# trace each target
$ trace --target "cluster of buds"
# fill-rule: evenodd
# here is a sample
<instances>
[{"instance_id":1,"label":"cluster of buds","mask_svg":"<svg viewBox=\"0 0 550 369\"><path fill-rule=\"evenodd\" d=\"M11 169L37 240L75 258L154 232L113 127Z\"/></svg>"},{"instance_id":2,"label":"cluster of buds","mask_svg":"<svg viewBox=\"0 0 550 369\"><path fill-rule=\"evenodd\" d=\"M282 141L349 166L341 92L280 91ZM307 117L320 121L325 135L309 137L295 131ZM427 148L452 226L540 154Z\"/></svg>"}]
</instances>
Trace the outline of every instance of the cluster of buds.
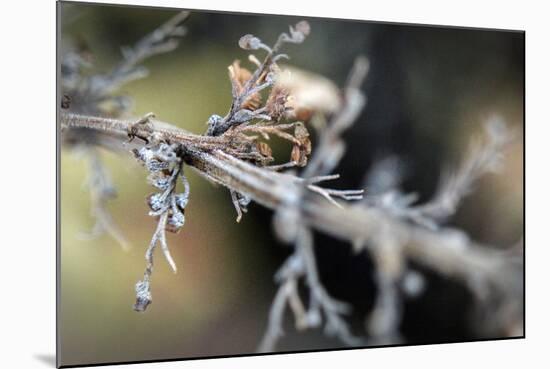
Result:
<instances>
[{"instance_id":1,"label":"cluster of buds","mask_svg":"<svg viewBox=\"0 0 550 369\"><path fill-rule=\"evenodd\" d=\"M134 150L134 154L139 161L142 162L150 173L148 177L148 182L160 191L150 195L147 200L150 210L149 215L155 217L160 216L167 212L166 230L172 232L176 233L183 227L185 220L184 211L188 201L189 193L189 185L187 180L182 171L182 161L178 154L179 146L174 144L170 145L165 143L161 143L153 147L144 147L138 150ZM184 191L181 193L175 193L178 177L180 177L184 186Z\"/></svg>"},{"instance_id":2,"label":"cluster of buds","mask_svg":"<svg viewBox=\"0 0 550 369\"><path fill-rule=\"evenodd\" d=\"M282 43L286 42L289 43L294 43L298 44L303 42L310 33L311 29L309 24L306 20L298 22L295 26L289 26L289 33L282 33L274 47L272 48L266 45L257 37L251 34L247 34L241 37L238 44L242 49L249 50L265 49L269 53L273 53L277 52Z\"/></svg>"},{"instance_id":3,"label":"cluster of buds","mask_svg":"<svg viewBox=\"0 0 550 369\"><path fill-rule=\"evenodd\" d=\"M230 80L232 85L232 94L233 100L229 113L224 117L213 115L208 121L208 127L206 135L213 136L221 135L231 128L243 124L249 124L254 120L278 122L288 111L287 101L289 97L287 92L282 90L271 91L265 106L261 107L262 103L261 92L275 85L277 76L280 72L277 62L282 59L288 59L288 55L278 52L282 45L286 43L301 44L310 33L310 26L306 21L302 21L289 28L289 33L282 33L273 47L269 47L256 36L249 34L242 36L238 43L241 48L247 50L257 50L262 49L268 53L262 63L253 55L249 55L249 60L257 67L254 73L240 66L240 61L236 61L228 67Z\"/></svg>"}]
</instances>

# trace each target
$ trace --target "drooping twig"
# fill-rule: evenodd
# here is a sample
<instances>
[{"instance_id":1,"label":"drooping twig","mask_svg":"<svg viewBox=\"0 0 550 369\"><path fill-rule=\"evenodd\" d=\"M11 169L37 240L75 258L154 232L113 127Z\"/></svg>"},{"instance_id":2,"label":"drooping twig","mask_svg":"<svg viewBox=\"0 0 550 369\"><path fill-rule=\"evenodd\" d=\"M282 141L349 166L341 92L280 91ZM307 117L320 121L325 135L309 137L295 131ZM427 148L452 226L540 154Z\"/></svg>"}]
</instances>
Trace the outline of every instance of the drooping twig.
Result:
<instances>
[{"instance_id":1,"label":"drooping twig","mask_svg":"<svg viewBox=\"0 0 550 369\"><path fill-rule=\"evenodd\" d=\"M183 227L185 220L184 212L189 198L189 184L183 172L182 153L179 145L175 144L169 145L165 143L150 142L147 146L134 150L135 157L141 161L150 173L148 179L151 185L161 191L149 196L148 203L151 209L149 216L158 217L157 227L145 254L147 264L143 280L138 282L136 286L137 301L133 308L137 311L144 311L151 302L150 279L153 269L153 254L155 249L159 244L168 263L175 273L177 268L169 250L166 240L166 231L178 232ZM183 193L176 193L177 180L181 177L184 188Z\"/></svg>"},{"instance_id":2,"label":"drooping twig","mask_svg":"<svg viewBox=\"0 0 550 369\"><path fill-rule=\"evenodd\" d=\"M109 200L116 196L116 191L108 174L99 156L99 154L95 148L86 146L84 150L90 165L89 172L89 178L86 183L86 185L90 192L91 202L91 214L95 219L96 222L89 234L83 235L87 238L95 238L105 232L115 239L119 243L123 250L128 251L130 247L128 242L116 224L110 213L106 207Z\"/></svg>"}]
</instances>

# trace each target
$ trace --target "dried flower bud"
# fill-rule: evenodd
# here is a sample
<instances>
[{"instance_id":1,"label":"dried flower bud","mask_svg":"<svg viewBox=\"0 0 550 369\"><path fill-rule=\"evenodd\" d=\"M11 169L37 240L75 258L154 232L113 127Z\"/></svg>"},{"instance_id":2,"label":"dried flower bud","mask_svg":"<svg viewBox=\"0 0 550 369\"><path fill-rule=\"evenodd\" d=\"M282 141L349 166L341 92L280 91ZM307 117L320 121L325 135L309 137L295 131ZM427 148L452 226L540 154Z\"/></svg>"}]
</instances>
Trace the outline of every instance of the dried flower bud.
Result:
<instances>
[{"instance_id":1,"label":"dried flower bud","mask_svg":"<svg viewBox=\"0 0 550 369\"><path fill-rule=\"evenodd\" d=\"M216 114L214 114L210 116L207 122L208 125L211 126L215 126L223 120L224 119L220 116Z\"/></svg>"},{"instance_id":2,"label":"dried flower bud","mask_svg":"<svg viewBox=\"0 0 550 369\"><path fill-rule=\"evenodd\" d=\"M219 125L223 123L223 118L216 114L212 114L209 118L207 122L208 128L206 134L207 135L213 135Z\"/></svg>"},{"instance_id":3,"label":"dried flower bud","mask_svg":"<svg viewBox=\"0 0 550 369\"><path fill-rule=\"evenodd\" d=\"M165 190L169 188L170 184L170 177L163 174L165 173L162 172L155 172L148 178L151 185L161 190Z\"/></svg>"},{"instance_id":4,"label":"dried flower bud","mask_svg":"<svg viewBox=\"0 0 550 369\"><path fill-rule=\"evenodd\" d=\"M170 168L169 167L169 163L165 161L161 161L156 159L151 159L147 161L146 162L146 166L148 170L152 172L156 172Z\"/></svg>"},{"instance_id":5,"label":"dried flower bud","mask_svg":"<svg viewBox=\"0 0 550 369\"><path fill-rule=\"evenodd\" d=\"M175 212L170 215L168 219L168 224L174 228L169 228L168 230L173 232L179 230L184 225L185 221L185 217L183 213L184 212Z\"/></svg>"},{"instance_id":6,"label":"dried flower bud","mask_svg":"<svg viewBox=\"0 0 550 369\"><path fill-rule=\"evenodd\" d=\"M154 193L148 197L147 202L152 211L156 212L160 210L165 207L165 201L162 200L162 196L158 193Z\"/></svg>"},{"instance_id":7,"label":"dried flower bud","mask_svg":"<svg viewBox=\"0 0 550 369\"><path fill-rule=\"evenodd\" d=\"M253 35L249 34L245 35L240 38L238 43L241 48L247 50L255 50L259 49L261 44L261 40Z\"/></svg>"},{"instance_id":8,"label":"dried flower bud","mask_svg":"<svg viewBox=\"0 0 550 369\"><path fill-rule=\"evenodd\" d=\"M304 36L308 36L309 35L311 30L310 26L308 22L304 20L302 20L295 25L294 29L299 32L303 34Z\"/></svg>"},{"instance_id":9,"label":"dried flower bud","mask_svg":"<svg viewBox=\"0 0 550 369\"><path fill-rule=\"evenodd\" d=\"M310 28L309 23L305 21L298 22L294 27L290 27L290 40L287 41L297 43L302 43L310 32Z\"/></svg>"},{"instance_id":10,"label":"dried flower bud","mask_svg":"<svg viewBox=\"0 0 550 369\"><path fill-rule=\"evenodd\" d=\"M134 310L138 312L144 312L149 304L151 304L152 300L152 296L150 292L150 285L148 280L144 280L138 282L135 287L136 295L136 302L133 307Z\"/></svg>"},{"instance_id":11,"label":"dried flower bud","mask_svg":"<svg viewBox=\"0 0 550 369\"><path fill-rule=\"evenodd\" d=\"M187 205L188 201L188 197L186 194L180 193L182 194L176 194L175 197L175 201L177 206L183 211Z\"/></svg>"}]
</instances>

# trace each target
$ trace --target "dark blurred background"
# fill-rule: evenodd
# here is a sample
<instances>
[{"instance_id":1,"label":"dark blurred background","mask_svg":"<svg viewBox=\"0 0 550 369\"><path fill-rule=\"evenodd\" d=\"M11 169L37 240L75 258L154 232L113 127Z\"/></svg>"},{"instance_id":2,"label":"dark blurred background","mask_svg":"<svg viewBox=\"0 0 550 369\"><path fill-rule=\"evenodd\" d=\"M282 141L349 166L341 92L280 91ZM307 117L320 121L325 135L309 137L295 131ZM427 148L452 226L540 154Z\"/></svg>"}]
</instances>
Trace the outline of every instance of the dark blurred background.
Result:
<instances>
[{"instance_id":1,"label":"dark blurred background","mask_svg":"<svg viewBox=\"0 0 550 369\"><path fill-rule=\"evenodd\" d=\"M326 76L342 87L355 56L365 54L372 65L364 86L369 102L357 123L345 135L349 148L337 172L342 175L336 187L355 188L362 186L371 164L385 155L396 154L406 163L405 190L419 193L421 200L429 199L437 185L443 165L457 163L465 153L470 138L481 133L484 120L496 113L517 130L518 138L508 151L501 174L484 176L473 193L463 203L451 224L466 230L473 239L506 248L518 241L523 229L523 135L524 33L517 32L385 24L300 17L193 12L186 23L188 31L176 51L147 60L150 77L127 84L121 92L134 98L133 117L154 111L158 118L200 134L210 114L225 114L232 100L226 67L238 58L246 65L247 52L238 48L237 41L243 34L254 33L269 45L296 20L307 18L313 31L303 45L291 45L284 50L292 57L288 64ZM120 193L109 209L134 248L125 254L108 235L89 241L80 236L92 227L88 193L81 188L87 174L81 158L67 151L61 153L61 302L60 311L62 363L73 364L253 353L266 327L269 308L276 289L272 275L291 251L272 237L271 212L254 204L239 225L227 190L214 186L188 170L192 186L185 227L180 234L168 237L179 272L173 275L159 253L153 278L153 303L144 315L133 311L134 284L143 274L145 252L156 223L148 217L145 198L152 190L145 181L145 171L129 156L101 153ZM120 59L120 46L131 45L175 14L172 10L75 4L62 4L62 49L84 44L93 54L96 71L106 71ZM480 323L472 312L473 298L465 287L413 264L409 267L424 274L425 289L420 296L406 300L401 330L406 343L450 342L482 338L472 328ZM353 255L348 244L317 234L316 247L321 278L332 295L355 306L350 319L355 333L364 333L364 318L372 307L377 293L368 254ZM323 336L321 330L296 334L289 316L285 335L278 348L283 351L342 347L340 343Z\"/></svg>"}]
</instances>

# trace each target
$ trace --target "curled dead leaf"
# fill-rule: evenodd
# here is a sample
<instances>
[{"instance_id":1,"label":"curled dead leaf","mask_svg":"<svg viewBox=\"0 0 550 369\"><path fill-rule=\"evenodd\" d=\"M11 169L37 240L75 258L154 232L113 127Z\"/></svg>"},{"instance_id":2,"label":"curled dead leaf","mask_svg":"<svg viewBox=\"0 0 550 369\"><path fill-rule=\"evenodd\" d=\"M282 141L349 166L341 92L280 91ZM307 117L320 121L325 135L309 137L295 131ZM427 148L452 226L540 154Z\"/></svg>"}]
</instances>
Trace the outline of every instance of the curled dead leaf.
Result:
<instances>
[{"instance_id":1,"label":"curled dead leaf","mask_svg":"<svg viewBox=\"0 0 550 369\"><path fill-rule=\"evenodd\" d=\"M233 95L237 96L243 93L245 85L252 78L252 73L247 69L240 66L240 60L235 60L232 65L228 66L229 73L229 77L232 84L233 91ZM248 99L243 102L240 108L242 109L255 110L259 108L261 104L261 95L258 93L256 93L251 95ZM258 80L256 84L262 82L265 78L265 72Z\"/></svg>"}]
</instances>

